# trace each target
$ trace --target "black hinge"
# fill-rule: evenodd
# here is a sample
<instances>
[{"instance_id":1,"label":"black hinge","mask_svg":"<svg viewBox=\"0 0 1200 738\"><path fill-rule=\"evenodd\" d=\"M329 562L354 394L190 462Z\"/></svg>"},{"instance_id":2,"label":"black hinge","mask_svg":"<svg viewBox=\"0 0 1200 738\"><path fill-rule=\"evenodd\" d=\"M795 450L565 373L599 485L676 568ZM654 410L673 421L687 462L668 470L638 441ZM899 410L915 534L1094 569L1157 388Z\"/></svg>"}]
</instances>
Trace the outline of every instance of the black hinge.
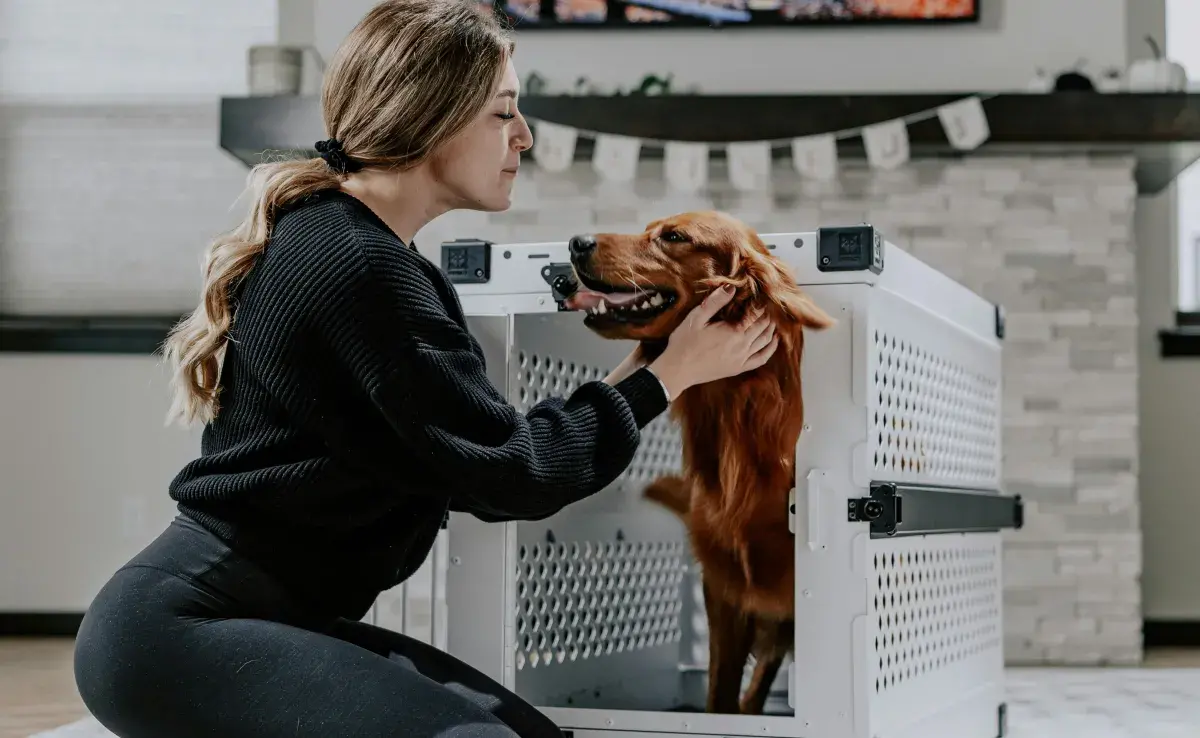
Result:
<instances>
[{"instance_id":1,"label":"black hinge","mask_svg":"<svg viewBox=\"0 0 1200 738\"><path fill-rule=\"evenodd\" d=\"M1006 331L1006 322L1005 311L1002 305L997 304L995 307L995 335L999 340L1004 340Z\"/></svg>"},{"instance_id":2,"label":"black hinge","mask_svg":"<svg viewBox=\"0 0 1200 738\"><path fill-rule=\"evenodd\" d=\"M1023 527L1023 503L1020 496L1004 496L993 491L884 483L873 483L870 488L870 496L848 500L847 518L849 522L869 522L872 537L886 537L940 533L984 532Z\"/></svg>"},{"instance_id":3,"label":"black hinge","mask_svg":"<svg viewBox=\"0 0 1200 738\"><path fill-rule=\"evenodd\" d=\"M997 738L1006 738L1008 735L1008 730L1007 707L1006 703L1001 703L998 707L998 729Z\"/></svg>"}]
</instances>

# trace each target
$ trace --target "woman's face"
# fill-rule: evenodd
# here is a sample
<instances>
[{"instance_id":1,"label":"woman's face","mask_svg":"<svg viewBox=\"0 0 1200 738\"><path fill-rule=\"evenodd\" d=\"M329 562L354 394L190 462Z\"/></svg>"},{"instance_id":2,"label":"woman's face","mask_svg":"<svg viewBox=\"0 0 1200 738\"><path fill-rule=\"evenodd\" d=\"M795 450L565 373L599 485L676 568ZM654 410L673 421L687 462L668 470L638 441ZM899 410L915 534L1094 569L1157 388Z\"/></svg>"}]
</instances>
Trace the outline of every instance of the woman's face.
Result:
<instances>
[{"instance_id":1,"label":"woman's face","mask_svg":"<svg viewBox=\"0 0 1200 738\"><path fill-rule=\"evenodd\" d=\"M530 148L533 142L529 126L516 108L521 83L510 59L492 98L475 120L431 159L432 173L448 191L451 207L495 212L508 209L511 204L511 193L520 163L520 153Z\"/></svg>"}]
</instances>

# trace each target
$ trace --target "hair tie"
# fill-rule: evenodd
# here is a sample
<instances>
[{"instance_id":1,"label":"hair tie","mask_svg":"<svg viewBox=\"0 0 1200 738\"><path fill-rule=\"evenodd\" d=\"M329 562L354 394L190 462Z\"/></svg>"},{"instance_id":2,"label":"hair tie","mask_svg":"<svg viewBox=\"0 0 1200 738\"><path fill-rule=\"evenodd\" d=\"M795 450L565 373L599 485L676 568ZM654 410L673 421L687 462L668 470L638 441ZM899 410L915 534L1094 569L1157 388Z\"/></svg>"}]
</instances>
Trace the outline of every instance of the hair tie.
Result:
<instances>
[{"instance_id":1,"label":"hair tie","mask_svg":"<svg viewBox=\"0 0 1200 738\"><path fill-rule=\"evenodd\" d=\"M316 142L315 147L320 156L332 170L340 174L359 171L363 168L360 163L347 156L340 141L331 138L326 140Z\"/></svg>"}]
</instances>

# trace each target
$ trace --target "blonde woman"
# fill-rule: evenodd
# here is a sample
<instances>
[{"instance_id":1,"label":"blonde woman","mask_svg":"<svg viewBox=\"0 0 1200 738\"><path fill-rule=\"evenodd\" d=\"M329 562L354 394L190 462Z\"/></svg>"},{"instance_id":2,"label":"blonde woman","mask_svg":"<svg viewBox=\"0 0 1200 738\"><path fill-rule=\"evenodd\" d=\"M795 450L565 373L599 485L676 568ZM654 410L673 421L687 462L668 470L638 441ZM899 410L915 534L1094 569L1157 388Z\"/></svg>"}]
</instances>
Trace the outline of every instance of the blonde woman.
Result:
<instances>
[{"instance_id":1,"label":"blonde woman","mask_svg":"<svg viewBox=\"0 0 1200 738\"><path fill-rule=\"evenodd\" d=\"M532 147L531 131L518 111L519 85L506 32L472 0L393 0L376 5L347 38L326 73L322 103L327 135L317 159L261 165L252 177L250 210L243 224L211 245L200 306L170 335L165 352L175 367L175 416L205 423L202 452L169 486L181 514L156 540L113 575L90 606L77 639L74 673L84 702L97 719L120 738L325 738L558 736L558 729L536 709L462 662L411 638L359 622L379 593L406 580L424 561L448 510L470 513L486 521L542 518L605 488L631 463L642 429L687 387L757 368L774 352L773 328L760 319L739 327L707 323L729 295L717 295L691 314L650 367L632 355L608 377L520 414L490 383L449 279L412 247L414 235L432 219L453 209L505 210L523 151Z\"/></svg>"}]
</instances>

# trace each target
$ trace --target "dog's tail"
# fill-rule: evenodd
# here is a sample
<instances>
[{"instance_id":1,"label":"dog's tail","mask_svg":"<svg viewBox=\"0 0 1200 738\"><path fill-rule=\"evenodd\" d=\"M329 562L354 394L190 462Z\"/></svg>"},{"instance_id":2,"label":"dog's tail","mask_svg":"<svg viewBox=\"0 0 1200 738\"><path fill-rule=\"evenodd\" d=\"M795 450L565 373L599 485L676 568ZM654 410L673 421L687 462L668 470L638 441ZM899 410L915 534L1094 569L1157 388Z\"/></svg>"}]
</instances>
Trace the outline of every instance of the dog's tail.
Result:
<instances>
[{"instance_id":1,"label":"dog's tail","mask_svg":"<svg viewBox=\"0 0 1200 738\"><path fill-rule=\"evenodd\" d=\"M685 517L690 509L690 496L689 491L682 478L677 476L666 476L657 479L646 487L643 493L644 498L652 501L662 506L681 517Z\"/></svg>"}]
</instances>

